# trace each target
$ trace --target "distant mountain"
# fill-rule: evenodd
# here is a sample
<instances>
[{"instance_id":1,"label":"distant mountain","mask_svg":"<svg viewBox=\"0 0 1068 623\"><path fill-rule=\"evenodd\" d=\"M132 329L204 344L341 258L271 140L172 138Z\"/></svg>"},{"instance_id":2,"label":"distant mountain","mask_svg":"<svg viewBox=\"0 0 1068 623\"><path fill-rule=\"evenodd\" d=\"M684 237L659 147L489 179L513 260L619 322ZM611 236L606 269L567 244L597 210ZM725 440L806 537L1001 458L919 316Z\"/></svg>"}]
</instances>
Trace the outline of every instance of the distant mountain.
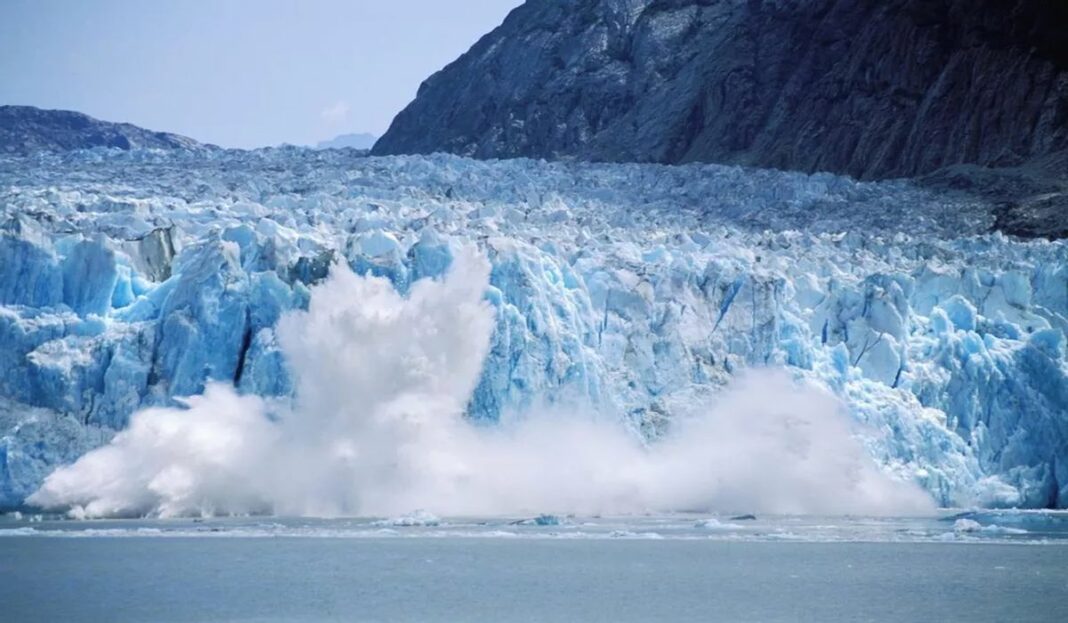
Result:
<instances>
[{"instance_id":1,"label":"distant mountain","mask_svg":"<svg viewBox=\"0 0 1068 623\"><path fill-rule=\"evenodd\" d=\"M207 146L187 137L169 133L150 131L128 123L117 123L102 121L78 112L57 110L46 110L28 106L0 106L0 153L23 155L49 151L64 151L97 147L112 147L126 150L140 148L173 149L201 148Z\"/></svg>"},{"instance_id":2,"label":"distant mountain","mask_svg":"<svg viewBox=\"0 0 1068 623\"><path fill-rule=\"evenodd\" d=\"M320 142L316 145L315 149L334 149L349 148L361 150L370 150L378 139L375 135L368 133L352 133L340 135L332 139Z\"/></svg>"},{"instance_id":3,"label":"distant mountain","mask_svg":"<svg viewBox=\"0 0 1068 623\"><path fill-rule=\"evenodd\" d=\"M400 113L372 151L376 154L448 152L480 158L534 157L672 163L699 161L807 171L830 171L867 179L916 176L961 163L998 167L1015 166L1068 149L1068 4L1061 0L806 0L801 2L709 0L528 0L463 56L423 82L414 101Z\"/></svg>"}]
</instances>

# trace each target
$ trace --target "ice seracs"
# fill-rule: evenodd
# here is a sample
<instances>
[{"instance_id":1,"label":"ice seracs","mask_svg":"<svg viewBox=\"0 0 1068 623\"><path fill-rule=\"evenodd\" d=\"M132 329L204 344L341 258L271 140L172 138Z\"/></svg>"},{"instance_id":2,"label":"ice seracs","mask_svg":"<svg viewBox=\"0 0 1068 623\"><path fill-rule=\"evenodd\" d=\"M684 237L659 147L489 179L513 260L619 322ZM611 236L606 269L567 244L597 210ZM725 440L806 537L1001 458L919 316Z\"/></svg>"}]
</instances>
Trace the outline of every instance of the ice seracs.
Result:
<instances>
[{"instance_id":1,"label":"ice seracs","mask_svg":"<svg viewBox=\"0 0 1068 623\"><path fill-rule=\"evenodd\" d=\"M450 156L381 158L286 148L253 152L86 151L0 161L0 507L18 507L52 469L107 441L140 407L173 405L178 397L201 394L211 381L235 386L243 394L288 398L295 381L279 343L278 320L288 311L307 307L312 286L325 279L334 261L387 279L403 294L421 279L445 275L459 246L474 242L491 263L487 292L494 325L488 353L465 412L470 419L489 424L535 408L578 405L623 420L647 440L663 436L689 404L714 401L727 381L749 367L780 366L844 399L867 452L897 478L920 483L943 505L1068 507L1068 244L982 234L993 215L981 204L938 195L903 182L859 183L846 178L713 166L604 165L524 161L478 162Z\"/></svg>"}]
</instances>

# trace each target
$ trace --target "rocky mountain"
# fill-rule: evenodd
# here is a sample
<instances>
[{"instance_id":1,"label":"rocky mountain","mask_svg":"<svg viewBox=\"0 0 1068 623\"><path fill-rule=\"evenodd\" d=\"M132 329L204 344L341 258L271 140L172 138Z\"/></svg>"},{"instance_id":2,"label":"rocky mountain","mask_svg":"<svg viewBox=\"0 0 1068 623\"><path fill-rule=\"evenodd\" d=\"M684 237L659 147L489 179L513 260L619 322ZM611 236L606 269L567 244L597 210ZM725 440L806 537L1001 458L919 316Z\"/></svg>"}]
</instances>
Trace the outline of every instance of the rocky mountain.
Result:
<instances>
[{"instance_id":1,"label":"rocky mountain","mask_svg":"<svg viewBox=\"0 0 1068 623\"><path fill-rule=\"evenodd\" d=\"M378 137L369 133L351 133L337 136L329 140L320 142L314 147L317 149L339 149L348 148L360 150L370 150L375 143Z\"/></svg>"},{"instance_id":2,"label":"rocky mountain","mask_svg":"<svg viewBox=\"0 0 1068 623\"><path fill-rule=\"evenodd\" d=\"M400 113L372 152L378 154L448 152L483 158L518 156L671 163L702 161L808 171L830 171L867 179L918 176L962 164L1018 168L1007 181L988 183L980 172L958 170L932 178L934 184L975 190L999 202L1059 193L1054 212L1062 212L1068 131L1068 4L1058 0L617 0L529 0L464 55L424 82L413 102Z\"/></svg>"},{"instance_id":3,"label":"rocky mountain","mask_svg":"<svg viewBox=\"0 0 1068 623\"><path fill-rule=\"evenodd\" d=\"M147 148L170 149L204 147L193 139L174 134L150 131L128 123L117 123L102 121L78 112L57 110L46 110L28 106L0 106L0 153L23 155L49 151L53 152L96 147L113 147L121 149Z\"/></svg>"}]
</instances>

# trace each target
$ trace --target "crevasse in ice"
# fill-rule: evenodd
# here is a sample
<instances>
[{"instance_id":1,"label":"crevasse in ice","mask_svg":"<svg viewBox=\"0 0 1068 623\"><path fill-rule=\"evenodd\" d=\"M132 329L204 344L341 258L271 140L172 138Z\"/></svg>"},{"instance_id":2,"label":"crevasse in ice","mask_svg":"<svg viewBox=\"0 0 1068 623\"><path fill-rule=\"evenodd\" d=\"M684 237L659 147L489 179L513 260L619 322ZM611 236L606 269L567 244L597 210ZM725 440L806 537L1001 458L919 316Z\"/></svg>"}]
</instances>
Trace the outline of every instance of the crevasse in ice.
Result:
<instances>
[{"instance_id":1,"label":"crevasse in ice","mask_svg":"<svg viewBox=\"0 0 1068 623\"><path fill-rule=\"evenodd\" d=\"M575 404L617 415L649 440L662 434L680 407L711 400L734 373L751 366L784 366L827 387L846 402L869 452L887 471L922 484L942 505L1068 506L1068 246L1063 241L1018 241L985 233L992 217L981 204L924 191L906 182L860 183L847 178L714 166L603 165L525 161L479 162L450 156L365 158L352 153L279 149L250 152L85 151L0 161L0 507L19 506L52 469L107 441L138 408L201 392L209 379L233 382L241 391L284 398L294 390L273 329L283 312L307 305L309 286L323 279L334 261L389 279L403 292L416 280L443 275L459 242L475 241L493 264L487 297L497 313L492 348L468 408L469 418L487 424L535 405Z\"/></svg>"}]
</instances>

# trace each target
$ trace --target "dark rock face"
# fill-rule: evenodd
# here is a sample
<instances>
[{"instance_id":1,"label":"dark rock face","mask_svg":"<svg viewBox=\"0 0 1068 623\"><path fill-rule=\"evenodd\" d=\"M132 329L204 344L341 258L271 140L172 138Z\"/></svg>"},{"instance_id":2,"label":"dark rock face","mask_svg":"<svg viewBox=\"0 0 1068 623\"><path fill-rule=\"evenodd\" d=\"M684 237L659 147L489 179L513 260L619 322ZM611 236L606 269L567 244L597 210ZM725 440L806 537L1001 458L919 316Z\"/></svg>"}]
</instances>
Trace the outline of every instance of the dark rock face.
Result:
<instances>
[{"instance_id":1,"label":"dark rock face","mask_svg":"<svg viewBox=\"0 0 1068 623\"><path fill-rule=\"evenodd\" d=\"M97 147L112 147L122 149L147 148L170 149L205 147L198 142L183 136L146 130L130 124L105 122L77 112L39 109L27 106L0 106L0 153L23 155L44 151L61 151Z\"/></svg>"},{"instance_id":2,"label":"dark rock face","mask_svg":"<svg viewBox=\"0 0 1068 623\"><path fill-rule=\"evenodd\" d=\"M993 167L1015 167L1068 150L1068 2L1053 0L529 0L463 56L430 78L375 146L374 154L450 152L477 157L575 157L595 160L675 163L704 161L810 171L833 171L865 179L914 176L965 163Z\"/></svg>"}]
</instances>

